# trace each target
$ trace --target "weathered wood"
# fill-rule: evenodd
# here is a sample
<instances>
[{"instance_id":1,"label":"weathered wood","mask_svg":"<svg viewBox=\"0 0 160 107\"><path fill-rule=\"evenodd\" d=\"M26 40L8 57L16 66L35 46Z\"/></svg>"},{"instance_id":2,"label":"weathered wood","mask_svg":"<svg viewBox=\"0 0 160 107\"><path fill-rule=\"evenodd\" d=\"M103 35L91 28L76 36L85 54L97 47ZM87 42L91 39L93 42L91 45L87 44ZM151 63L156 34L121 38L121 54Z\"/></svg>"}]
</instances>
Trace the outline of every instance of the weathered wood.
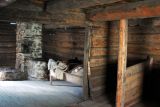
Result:
<instances>
[{"instance_id":1,"label":"weathered wood","mask_svg":"<svg viewBox=\"0 0 160 107\"><path fill-rule=\"evenodd\" d=\"M124 19L121 19L120 22L120 28L119 43L119 48L118 63L118 69L117 84L117 94L116 103L116 107L124 107L125 93L125 80L124 82L125 78L126 67L127 57L127 48L128 32L128 20Z\"/></svg>"},{"instance_id":2,"label":"weathered wood","mask_svg":"<svg viewBox=\"0 0 160 107\"><path fill-rule=\"evenodd\" d=\"M59 29L58 28L56 32L55 29L50 30L44 29L43 39L43 43L44 57L48 59L49 58L51 57L54 58L61 60L64 58L65 60L72 59L76 57L79 59L83 60L84 52L84 41L85 35L84 28L79 28L75 29Z\"/></svg>"},{"instance_id":3,"label":"weathered wood","mask_svg":"<svg viewBox=\"0 0 160 107\"><path fill-rule=\"evenodd\" d=\"M16 26L13 26L11 25L7 22L0 22L0 28L1 26L0 31L0 66L9 66L13 67L15 66L16 52L16 31L15 33ZM5 29L7 25L8 29L7 30Z\"/></svg>"},{"instance_id":4,"label":"weathered wood","mask_svg":"<svg viewBox=\"0 0 160 107\"><path fill-rule=\"evenodd\" d=\"M128 107L129 107L139 102L140 100L140 98L142 94L143 81L145 69L147 63L145 62L144 62L128 67L125 75L125 80L126 78L125 83L125 106Z\"/></svg>"},{"instance_id":5,"label":"weathered wood","mask_svg":"<svg viewBox=\"0 0 160 107\"><path fill-rule=\"evenodd\" d=\"M107 35L107 28L106 23L102 22L104 23L102 23L98 26L92 26L91 42L90 53L90 79L89 77L90 83L91 97L92 99L96 99L100 97L101 96L105 96L106 88L105 86L106 80L105 81L106 77L107 68L108 58L105 56L107 56L107 52L105 53L106 48L107 50L106 46L103 45L103 42L102 44L100 43L102 39L107 38L106 37ZM97 47L95 46L98 45ZM101 39L99 39L100 37ZM99 43L101 44L98 44Z\"/></svg>"},{"instance_id":6,"label":"weathered wood","mask_svg":"<svg viewBox=\"0 0 160 107\"><path fill-rule=\"evenodd\" d=\"M92 0L92 2L89 0L59 0L57 1L51 1L48 3L47 10L48 11L53 13L58 11L67 10L74 9L85 8L95 6L107 4L117 3L115 2L123 1L121 0Z\"/></svg>"},{"instance_id":7,"label":"weathered wood","mask_svg":"<svg viewBox=\"0 0 160 107\"><path fill-rule=\"evenodd\" d=\"M58 25L58 27L73 26L84 26L85 24L85 14L82 12L63 11L58 13L52 14L46 13L48 12L31 11L24 10L18 9L12 9L12 12L10 8L5 8L0 10L0 20L3 21L17 21L30 22L28 21L32 22L36 22L44 24L51 24L57 27Z\"/></svg>"},{"instance_id":8,"label":"weathered wood","mask_svg":"<svg viewBox=\"0 0 160 107\"><path fill-rule=\"evenodd\" d=\"M84 71L83 83L83 87L84 99L86 100L90 97L89 86L89 80L90 66L89 62L90 54L90 47L91 39L90 41L91 37L91 30L88 26L88 28L86 28L85 40L84 49L84 61L83 59Z\"/></svg>"},{"instance_id":9,"label":"weathered wood","mask_svg":"<svg viewBox=\"0 0 160 107\"><path fill-rule=\"evenodd\" d=\"M124 18L130 19L139 18L153 17L157 17L160 16L160 12L159 14L160 8L160 1L158 0L143 0L145 1L141 1L130 3L119 4L111 6L107 6L106 8L103 8L91 10L89 17L92 21L101 21L118 20Z\"/></svg>"},{"instance_id":10,"label":"weathered wood","mask_svg":"<svg viewBox=\"0 0 160 107\"><path fill-rule=\"evenodd\" d=\"M106 75L107 71L107 67L105 66L101 66L97 67L92 67L89 69L93 72L91 72L91 77L102 76L102 75Z\"/></svg>"},{"instance_id":11,"label":"weathered wood","mask_svg":"<svg viewBox=\"0 0 160 107\"><path fill-rule=\"evenodd\" d=\"M160 39L160 28L159 26L155 26L155 21L156 19L156 23L159 19L160 18L151 18L149 19L142 19L134 20L135 23L138 23L138 25L135 24L131 26L129 26L128 49L128 55L129 63L136 60L139 61L146 59L147 56L153 56L154 60L153 69L154 67L158 68L160 60L159 53L160 55L160 47L159 49L160 41L159 43ZM118 27L118 25L117 21L114 21L110 23L110 27L108 29L109 33L109 37L110 38L106 37L104 42L103 37L96 37L91 40L94 41L93 46L94 48L98 48L102 46L106 46L107 50L109 48L108 56L109 55L113 55L117 56L115 46L116 48L118 44L118 35L119 31L117 25ZM132 20L130 20L129 23L130 24ZM115 51L113 51L114 49ZM116 58L115 60L117 60ZM137 21L139 22L136 22ZM100 41L102 42L99 42Z\"/></svg>"},{"instance_id":12,"label":"weathered wood","mask_svg":"<svg viewBox=\"0 0 160 107\"><path fill-rule=\"evenodd\" d=\"M17 9L29 11L39 11L39 12L43 11L43 7L38 6L33 4L30 0L16 0L15 2L6 7L3 8L8 8L12 10L13 9Z\"/></svg>"},{"instance_id":13,"label":"weathered wood","mask_svg":"<svg viewBox=\"0 0 160 107\"><path fill-rule=\"evenodd\" d=\"M106 76L104 75L100 76L91 77L90 80L91 83L90 88L93 89L99 87L104 87L106 84Z\"/></svg>"},{"instance_id":14,"label":"weathered wood","mask_svg":"<svg viewBox=\"0 0 160 107\"><path fill-rule=\"evenodd\" d=\"M106 57L99 57L97 58L91 58L90 61L90 67L95 67L102 66L106 65L107 59Z\"/></svg>"}]
</instances>

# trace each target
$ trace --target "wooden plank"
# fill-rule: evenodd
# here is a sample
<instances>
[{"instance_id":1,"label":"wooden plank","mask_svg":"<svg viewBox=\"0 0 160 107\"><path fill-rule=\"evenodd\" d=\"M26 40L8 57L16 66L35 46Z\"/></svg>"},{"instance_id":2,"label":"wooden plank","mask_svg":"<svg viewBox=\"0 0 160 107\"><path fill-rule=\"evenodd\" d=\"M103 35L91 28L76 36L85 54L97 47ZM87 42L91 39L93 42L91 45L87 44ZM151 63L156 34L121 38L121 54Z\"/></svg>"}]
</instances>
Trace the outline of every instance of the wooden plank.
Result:
<instances>
[{"instance_id":1,"label":"wooden plank","mask_svg":"<svg viewBox=\"0 0 160 107\"><path fill-rule=\"evenodd\" d=\"M133 105L137 102L138 102L142 94L142 89L143 81L144 73L146 62L141 62L143 63L139 63L135 65L131 66L127 68L127 71L125 75L126 80L125 83L125 105L130 105L130 106ZM128 106L126 106L128 107L130 107Z\"/></svg>"},{"instance_id":2,"label":"wooden plank","mask_svg":"<svg viewBox=\"0 0 160 107\"><path fill-rule=\"evenodd\" d=\"M107 87L103 86L101 87L97 87L93 89L91 89L91 98L94 99L98 99L96 98L105 94L106 88Z\"/></svg>"},{"instance_id":3,"label":"wooden plank","mask_svg":"<svg viewBox=\"0 0 160 107\"><path fill-rule=\"evenodd\" d=\"M93 89L99 87L105 86L106 84L106 76L104 75L100 75L102 76L98 76L92 77L90 79L90 88Z\"/></svg>"},{"instance_id":4,"label":"wooden plank","mask_svg":"<svg viewBox=\"0 0 160 107\"><path fill-rule=\"evenodd\" d=\"M102 21L117 20L125 18L130 19L139 18L156 17L160 16L160 12L159 14L160 8L160 1L158 0L143 0L145 1L140 1L131 3L127 3L119 4L111 6L107 6L106 8L102 8L91 10L90 15L88 16L90 20L95 21Z\"/></svg>"},{"instance_id":5,"label":"wooden plank","mask_svg":"<svg viewBox=\"0 0 160 107\"><path fill-rule=\"evenodd\" d=\"M91 58L90 60L90 64L91 66L89 67L95 67L102 66L106 65L107 59L106 57L99 57L97 58Z\"/></svg>"},{"instance_id":6,"label":"wooden plank","mask_svg":"<svg viewBox=\"0 0 160 107\"><path fill-rule=\"evenodd\" d=\"M107 73L107 67L105 66L100 66L98 67L92 67L89 69L93 72L91 72L91 77L100 76L108 74Z\"/></svg>"},{"instance_id":7,"label":"wooden plank","mask_svg":"<svg viewBox=\"0 0 160 107\"><path fill-rule=\"evenodd\" d=\"M123 1L121 0L92 0L92 2L89 0L60 0L56 1L49 1L47 8L47 12L48 11L52 13L64 10L69 10L73 9L86 8L88 7L101 5L108 4L117 3L115 2Z\"/></svg>"},{"instance_id":8,"label":"wooden plank","mask_svg":"<svg viewBox=\"0 0 160 107\"><path fill-rule=\"evenodd\" d=\"M127 47L128 31L128 20L124 19L121 19L120 22L120 28L119 43L119 48L118 63L118 69L117 84L117 92L116 103L116 107L124 107L125 95L125 80L124 82L126 69L127 55Z\"/></svg>"},{"instance_id":9,"label":"wooden plank","mask_svg":"<svg viewBox=\"0 0 160 107\"><path fill-rule=\"evenodd\" d=\"M75 13L77 12L63 11L58 13L52 14L50 14L46 12L30 11L18 9L12 9L12 12L11 9L7 8L4 8L0 10L0 20L3 21L14 21L12 20L16 21L31 22L35 22L49 25L52 25L56 27L58 26L59 27L63 27L63 28L67 26L85 26L85 14L83 12L77 13L79 12Z\"/></svg>"}]
</instances>

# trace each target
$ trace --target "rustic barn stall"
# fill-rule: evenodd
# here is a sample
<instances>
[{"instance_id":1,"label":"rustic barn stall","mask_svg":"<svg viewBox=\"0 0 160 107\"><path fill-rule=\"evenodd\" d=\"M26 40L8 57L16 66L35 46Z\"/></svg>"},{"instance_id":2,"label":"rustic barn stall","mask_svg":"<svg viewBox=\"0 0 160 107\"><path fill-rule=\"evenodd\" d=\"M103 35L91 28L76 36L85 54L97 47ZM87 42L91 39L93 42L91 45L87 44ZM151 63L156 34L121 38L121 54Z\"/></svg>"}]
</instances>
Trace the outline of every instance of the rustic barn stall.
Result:
<instances>
[{"instance_id":1,"label":"rustic barn stall","mask_svg":"<svg viewBox=\"0 0 160 107\"><path fill-rule=\"evenodd\" d=\"M141 79L138 79L137 77L137 81L142 82L144 83L142 84L140 84L144 87L138 90L143 92L143 96L141 99L145 98L146 99L150 99L155 98L153 99L158 100L160 96L158 93L159 87L158 85L154 85L155 81L159 81L157 77L159 76L159 73L158 72L160 68L159 67L159 26L159 18L147 18L145 19L139 19L129 20L128 27L129 25L128 32L128 40L127 59L127 66L129 67L144 61L146 60L148 56L152 57L153 58L153 62L151 68L147 68L149 67L149 65L145 67L143 78L142 76ZM114 22L110 22L111 29L110 34L110 42L115 45L110 45L110 50L115 52L111 54L115 57L113 58L117 58L117 55L115 54L118 50L118 46L119 30L119 22L117 21L112 21ZM130 83L135 83L135 80L134 80ZM116 51L113 50L116 48ZM151 69L150 71L148 70ZM148 93L153 93L151 94Z\"/></svg>"}]
</instances>

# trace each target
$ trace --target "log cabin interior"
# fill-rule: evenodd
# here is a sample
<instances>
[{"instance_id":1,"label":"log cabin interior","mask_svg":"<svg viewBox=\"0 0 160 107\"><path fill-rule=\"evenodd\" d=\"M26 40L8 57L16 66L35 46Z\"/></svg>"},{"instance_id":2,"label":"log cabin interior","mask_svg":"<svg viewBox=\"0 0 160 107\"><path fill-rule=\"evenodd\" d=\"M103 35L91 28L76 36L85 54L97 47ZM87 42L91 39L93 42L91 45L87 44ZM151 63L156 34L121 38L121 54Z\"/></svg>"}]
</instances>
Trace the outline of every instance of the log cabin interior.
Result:
<instances>
[{"instance_id":1,"label":"log cabin interior","mask_svg":"<svg viewBox=\"0 0 160 107\"><path fill-rule=\"evenodd\" d=\"M158 84L160 81L160 25L160 0L0 0L0 107L160 107L160 85Z\"/></svg>"}]
</instances>

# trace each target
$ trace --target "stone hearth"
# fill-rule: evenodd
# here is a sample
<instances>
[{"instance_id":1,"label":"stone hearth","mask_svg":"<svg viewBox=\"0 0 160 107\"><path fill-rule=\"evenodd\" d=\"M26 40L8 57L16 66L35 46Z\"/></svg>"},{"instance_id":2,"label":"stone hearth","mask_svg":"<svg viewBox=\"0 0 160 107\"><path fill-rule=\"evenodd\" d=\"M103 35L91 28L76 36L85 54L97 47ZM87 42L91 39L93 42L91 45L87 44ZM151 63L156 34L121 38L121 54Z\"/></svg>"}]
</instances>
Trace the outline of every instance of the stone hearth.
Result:
<instances>
[{"instance_id":1,"label":"stone hearth","mask_svg":"<svg viewBox=\"0 0 160 107\"><path fill-rule=\"evenodd\" d=\"M15 68L6 67L2 67L1 69L0 67L0 79L1 81L8 80L25 80L26 78L26 74L23 72L16 72Z\"/></svg>"}]
</instances>

